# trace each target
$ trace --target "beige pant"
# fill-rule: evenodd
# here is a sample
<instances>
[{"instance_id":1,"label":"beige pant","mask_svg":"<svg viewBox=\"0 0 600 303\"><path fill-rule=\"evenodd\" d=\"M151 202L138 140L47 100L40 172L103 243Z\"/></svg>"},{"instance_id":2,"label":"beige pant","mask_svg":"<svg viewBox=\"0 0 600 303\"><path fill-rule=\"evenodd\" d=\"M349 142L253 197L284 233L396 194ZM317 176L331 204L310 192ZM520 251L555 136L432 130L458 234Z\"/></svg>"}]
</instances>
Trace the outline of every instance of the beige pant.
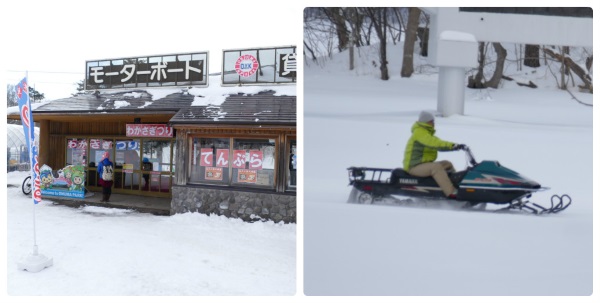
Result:
<instances>
[{"instance_id":1,"label":"beige pant","mask_svg":"<svg viewBox=\"0 0 600 303\"><path fill-rule=\"evenodd\" d=\"M453 193L455 189L453 185L448 176L447 171L454 171L454 168L451 162L444 160L442 161L426 163L419 164L409 170L408 173L411 175L419 177L427 177L432 176L440 187L446 196L448 196Z\"/></svg>"}]
</instances>

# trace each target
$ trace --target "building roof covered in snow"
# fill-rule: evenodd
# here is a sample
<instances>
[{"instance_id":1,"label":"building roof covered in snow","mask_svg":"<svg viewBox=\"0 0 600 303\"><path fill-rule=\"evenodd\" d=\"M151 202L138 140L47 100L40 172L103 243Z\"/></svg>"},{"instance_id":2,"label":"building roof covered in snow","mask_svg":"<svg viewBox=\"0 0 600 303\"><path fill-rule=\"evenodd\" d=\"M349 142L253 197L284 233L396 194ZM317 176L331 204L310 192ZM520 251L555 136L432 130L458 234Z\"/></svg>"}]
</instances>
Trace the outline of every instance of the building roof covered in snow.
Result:
<instances>
[{"instance_id":1,"label":"building roof covered in snow","mask_svg":"<svg viewBox=\"0 0 600 303\"><path fill-rule=\"evenodd\" d=\"M180 88L162 89L158 88L99 91L51 101L34 107L33 112L35 121L62 119L69 116L75 117L90 116L90 122L120 116L139 116L160 115L169 119L171 124L229 124L250 125L263 124L296 125L296 106L295 85L282 88L269 86L239 87L222 87L217 90L197 88L184 89ZM8 119L19 119L18 110L8 111Z\"/></svg>"},{"instance_id":2,"label":"building roof covered in snow","mask_svg":"<svg viewBox=\"0 0 600 303\"><path fill-rule=\"evenodd\" d=\"M265 91L257 94L250 95L240 94L228 96L221 105L195 106L190 106L179 111L170 121L173 124L216 124L220 123L233 124L264 124L295 125L296 121L296 96L276 96L274 91Z\"/></svg>"}]
</instances>

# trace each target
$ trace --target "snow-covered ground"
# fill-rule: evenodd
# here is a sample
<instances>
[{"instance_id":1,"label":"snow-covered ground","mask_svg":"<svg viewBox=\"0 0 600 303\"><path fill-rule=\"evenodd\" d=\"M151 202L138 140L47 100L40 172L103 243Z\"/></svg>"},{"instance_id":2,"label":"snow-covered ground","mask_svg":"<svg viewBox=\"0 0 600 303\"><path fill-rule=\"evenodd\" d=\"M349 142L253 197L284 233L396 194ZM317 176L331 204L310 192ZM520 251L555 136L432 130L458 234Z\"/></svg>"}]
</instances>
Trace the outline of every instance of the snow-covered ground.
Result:
<instances>
[{"instance_id":1,"label":"snow-covered ground","mask_svg":"<svg viewBox=\"0 0 600 303\"><path fill-rule=\"evenodd\" d=\"M500 89L475 90L467 89L465 95L465 115L436 118L437 136L445 140L469 145L477 160L495 160L552 189L534 194L532 200L548 205L553 194L570 194L574 203L562 213L550 216L518 215L401 207L397 206L347 204L350 189L346 169L351 166L401 167L406 142L420 110L437 110L437 75L433 68L417 64L419 68L430 69L430 73L419 73L410 78L400 78L402 45L388 48L391 80L379 81L378 67L374 67L376 50L361 49L356 71L347 71L347 52L319 63L307 62L304 66L304 236L304 290L307 295L484 295L588 296L592 294L593 148L593 109L573 101L569 94L555 89L555 80L546 69L516 71L509 63L505 74L518 78L531 80L540 87L534 90L505 81ZM464 152L439 153L438 159L451 160L457 169L466 168ZM592 95L572 89L578 100L593 104Z\"/></svg>"},{"instance_id":2,"label":"snow-covered ground","mask_svg":"<svg viewBox=\"0 0 600 303\"><path fill-rule=\"evenodd\" d=\"M40 253L53 259L54 265L36 273L17 270L17 264L22 257L32 253L33 247L33 215L34 209L32 199L22 194L20 184L28 173L22 172L10 172L7 178L8 187L6 203L7 217L7 293L14 300L19 296L147 296L158 295L181 296L206 295L210 296L245 295L249 296L294 295L296 291L296 225L267 222L248 223L220 216L208 216L196 213L179 214L172 216L156 216L127 210L95 207L72 208L53 204L46 200L35 206L37 241ZM36 301L38 297L28 299Z\"/></svg>"}]
</instances>

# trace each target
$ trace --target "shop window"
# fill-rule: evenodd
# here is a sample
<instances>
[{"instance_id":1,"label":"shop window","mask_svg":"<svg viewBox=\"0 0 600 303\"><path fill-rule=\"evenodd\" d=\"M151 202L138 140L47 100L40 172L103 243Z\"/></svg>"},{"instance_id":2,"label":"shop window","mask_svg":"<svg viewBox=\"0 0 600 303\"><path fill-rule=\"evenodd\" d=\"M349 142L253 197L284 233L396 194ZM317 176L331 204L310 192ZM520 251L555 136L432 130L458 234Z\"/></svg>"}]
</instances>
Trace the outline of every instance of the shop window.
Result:
<instances>
[{"instance_id":1,"label":"shop window","mask_svg":"<svg viewBox=\"0 0 600 303\"><path fill-rule=\"evenodd\" d=\"M229 184L230 150L230 138L194 138L192 146L190 181L212 184L220 184L225 185Z\"/></svg>"},{"instance_id":2,"label":"shop window","mask_svg":"<svg viewBox=\"0 0 600 303\"><path fill-rule=\"evenodd\" d=\"M232 184L247 186L274 187L275 157L275 139L234 139L233 152L231 159L232 175Z\"/></svg>"},{"instance_id":3,"label":"shop window","mask_svg":"<svg viewBox=\"0 0 600 303\"><path fill-rule=\"evenodd\" d=\"M193 138L190 168L190 182L195 183L271 188L275 188L275 139L197 138Z\"/></svg>"},{"instance_id":4,"label":"shop window","mask_svg":"<svg viewBox=\"0 0 600 303\"><path fill-rule=\"evenodd\" d=\"M87 166L87 159L86 161L87 153L87 140L84 138L73 138L67 140L67 154L66 165L82 165ZM90 165L94 165L96 164L90 161Z\"/></svg>"},{"instance_id":5,"label":"shop window","mask_svg":"<svg viewBox=\"0 0 600 303\"><path fill-rule=\"evenodd\" d=\"M95 167L97 163L92 160L88 162L87 159L88 153L88 140L85 138L71 138L67 139L66 160L66 165L79 165L88 166L89 162L89 167ZM97 182L97 179L95 174L95 170L88 170L86 180L86 184L89 185L96 186Z\"/></svg>"},{"instance_id":6,"label":"shop window","mask_svg":"<svg viewBox=\"0 0 600 303\"><path fill-rule=\"evenodd\" d=\"M295 190L297 185L297 160L298 162L297 153L296 139L289 141L288 147L287 152L288 150L288 155L287 160L288 158L287 181L287 188L290 189Z\"/></svg>"},{"instance_id":7,"label":"shop window","mask_svg":"<svg viewBox=\"0 0 600 303\"><path fill-rule=\"evenodd\" d=\"M144 140L143 145L143 149L142 160L140 169L142 170L142 190L156 192L169 192L171 176L171 148L172 142L163 140Z\"/></svg>"},{"instance_id":8,"label":"shop window","mask_svg":"<svg viewBox=\"0 0 600 303\"><path fill-rule=\"evenodd\" d=\"M112 160L116 168L122 170L115 173L115 188L130 189L137 190L140 186L140 174L135 171L139 168L140 162L140 139L134 140L116 140L115 156L114 160Z\"/></svg>"},{"instance_id":9,"label":"shop window","mask_svg":"<svg viewBox=\"0 0 600 303\"><path fill-rule=\"evenodd\" d=\"M90 141L90 157L89 161L95 163L95 166L102 161L102 156L105 152L109 152L111 161L114 162L113 155L114 157L113 150L114 145L113 140L109 139L101 139L91 138Z\"/></svg>"}]
</instances>

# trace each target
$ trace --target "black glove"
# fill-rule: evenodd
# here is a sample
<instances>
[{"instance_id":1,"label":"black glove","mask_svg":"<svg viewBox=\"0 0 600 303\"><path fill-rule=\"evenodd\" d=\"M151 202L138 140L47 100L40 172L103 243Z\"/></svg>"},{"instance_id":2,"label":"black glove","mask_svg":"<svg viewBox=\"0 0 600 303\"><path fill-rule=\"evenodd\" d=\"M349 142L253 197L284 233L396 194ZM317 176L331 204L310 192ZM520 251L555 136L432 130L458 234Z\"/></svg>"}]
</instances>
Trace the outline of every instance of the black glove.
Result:
<instances>
[{"instance_id":1,"label":"black glove","mask_svg":"<svg viewBox=\"0 0 600 303\"><path fill-rule=\"evenodd\" d=\"M464 144L456 144L453 146L453 150L464 150L466 147L466 145Z\"/></svg>"}]
</instances>

